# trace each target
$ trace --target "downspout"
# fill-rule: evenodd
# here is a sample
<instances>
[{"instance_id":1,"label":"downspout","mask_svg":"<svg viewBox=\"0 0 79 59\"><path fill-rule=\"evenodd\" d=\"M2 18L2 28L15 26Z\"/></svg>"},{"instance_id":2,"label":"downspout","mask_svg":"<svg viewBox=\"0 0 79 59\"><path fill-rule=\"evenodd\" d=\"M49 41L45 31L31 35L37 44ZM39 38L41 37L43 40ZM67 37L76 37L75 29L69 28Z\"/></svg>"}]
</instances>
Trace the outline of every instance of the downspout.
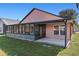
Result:
<instances>
[{"instance_id":1,"label":"downspout","mask_svg":"<svg viewBox=\"0 0 79 59\"><path fill-rule=\"evenodd\" d=\"M65 21L65 47L63 48L66 48L67 42L67 19L65 19L64 23Z\"/></svg>"}]
</instances>

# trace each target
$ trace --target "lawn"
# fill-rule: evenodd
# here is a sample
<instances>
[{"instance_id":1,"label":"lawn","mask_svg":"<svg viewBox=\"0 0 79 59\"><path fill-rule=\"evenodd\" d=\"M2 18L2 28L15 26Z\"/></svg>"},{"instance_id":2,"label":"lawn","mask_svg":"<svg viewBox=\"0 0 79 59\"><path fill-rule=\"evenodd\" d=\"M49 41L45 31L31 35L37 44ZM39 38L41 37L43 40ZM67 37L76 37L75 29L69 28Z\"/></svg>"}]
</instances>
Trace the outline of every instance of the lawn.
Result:
<instances>
[{"instance_id":1,"label":"lawn","mask_svg":"<svg viewBox=\"0 0 79 59\"><path fill-rule=\"evenodd\" d=\"M71 43L70 47L65 49L58 53L58 55L67 56L79 56L79 33L74 33L76 34L73 34Z\"/></svg>"},{"instance_id":2,"label":"lawn","mask_svg":"<svg viewBox=\"0 0 79 59\"><path fill-rule=\"evenodd\" d=\"M41 43L32 42L20 40L6 37L4 36L0 37L0 55L4 55L17 56L15 55L22 56L78 56L79 54L79 33L75 34L73 34L71 43L69 47L65 49L64 49L61 47L53 45L49 45Z\"/></svg>"},{"instance_id":3,"label":"lawn","mask_svg":"<svg viewBox=\"0 0 79 59\"><path fill-rule=\"evenodd\" d=\"M19 56L50 56L57 55L60 51L64 50L62 49L64 48L53 45L49 45L41 43L32 42L20 40L16 39L10 38L3 36L4 37L0 37L0 55L5 55L14 56L18 55Z\"/></svg>"}]
</instances>

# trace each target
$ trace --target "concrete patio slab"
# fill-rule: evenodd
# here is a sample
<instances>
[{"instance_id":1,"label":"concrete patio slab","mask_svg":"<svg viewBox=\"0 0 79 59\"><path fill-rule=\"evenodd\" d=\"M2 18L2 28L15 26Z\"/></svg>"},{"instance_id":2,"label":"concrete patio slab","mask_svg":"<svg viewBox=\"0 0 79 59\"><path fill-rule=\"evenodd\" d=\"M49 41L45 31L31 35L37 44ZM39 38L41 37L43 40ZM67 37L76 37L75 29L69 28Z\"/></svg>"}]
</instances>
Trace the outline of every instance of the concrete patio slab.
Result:
<instances>
[{"instance_id":1,"label":"concrete patio slab","mask_svg":"<svg viewBox=\"0 0 79 59\"><path fill-rule=\"evenodd\" d=\"M63 38L63 40L59 39L53 39L47 38L43 38L35 41L36 42L40 42L44 43L57 45L61 46L65 46L65 42Z\"/></svg>"}]
</instances>

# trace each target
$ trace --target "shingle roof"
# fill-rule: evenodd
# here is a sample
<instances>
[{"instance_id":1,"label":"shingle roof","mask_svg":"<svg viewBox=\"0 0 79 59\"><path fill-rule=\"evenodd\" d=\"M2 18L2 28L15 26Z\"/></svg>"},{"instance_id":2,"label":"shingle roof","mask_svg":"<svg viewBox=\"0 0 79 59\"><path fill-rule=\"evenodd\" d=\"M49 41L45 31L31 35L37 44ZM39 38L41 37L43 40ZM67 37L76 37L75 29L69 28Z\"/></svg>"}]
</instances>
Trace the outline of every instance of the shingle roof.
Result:
<instances>
[{"instance_id":1,"label":"shingle roof","mask_svg":"<svg viewBox=\"0 0 79 59\"><path fill-rule=\"evenodd\" d=\"M59 20L63 19L63 18L53 14L39 9L35 8L33 8L22 20L20 23L28 23L39 22L50 21L55 20Z\"/></svg>"},{"instance_id":2,"label":"shingle roof","mask_svg":"<svg viewBox=\"0 0 79 59\"><path fill-rule=\"evenodd\" d=\"M5 18L0 18L4 23L4 24L8 25L17 24L20 22L17 20L16 20Z\"/></svg>"}]
</instances>

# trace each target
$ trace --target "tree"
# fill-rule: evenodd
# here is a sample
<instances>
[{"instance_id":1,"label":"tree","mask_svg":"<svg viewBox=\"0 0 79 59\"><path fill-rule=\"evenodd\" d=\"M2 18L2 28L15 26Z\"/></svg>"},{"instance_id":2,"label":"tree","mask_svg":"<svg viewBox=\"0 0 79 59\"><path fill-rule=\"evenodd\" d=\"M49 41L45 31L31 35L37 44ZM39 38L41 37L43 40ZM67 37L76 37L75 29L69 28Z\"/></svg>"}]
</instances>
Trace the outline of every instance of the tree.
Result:
<instances>
[{"instance_id":1,"label":"tree","mask_svg":"<svg viewBox=\"0 0 79 59\"><path fill-rule=\"evenodd\" d=\"M76 3L76 6L79 10L79 3Z\"/></svg>"},{"instance_id":2,"label":"tree","mask_svg":"<svg viewBox=\"0 0 79 59\"><path fill-rule=\"evenodd\" d=\"M70 19L74 21L75 24L77 24L76 20L75 19L77 18L78 14L74 9L65 9L67 10L63 10L59 12L59 16L60 16L66 19Z\"/></svg>"},{"instance_id":3,"label":"tree","mask_svg":"<svg viewBox=\"0 0 79 59\"><path fill-rule=\"evenodd\" d=\"M76 3L76 6L78 10L79 8L79 3ZM79 29L79 24L77 26ZM79 14L78 13L78 15L79 15Z\"/></svg>"}]
</instances>

